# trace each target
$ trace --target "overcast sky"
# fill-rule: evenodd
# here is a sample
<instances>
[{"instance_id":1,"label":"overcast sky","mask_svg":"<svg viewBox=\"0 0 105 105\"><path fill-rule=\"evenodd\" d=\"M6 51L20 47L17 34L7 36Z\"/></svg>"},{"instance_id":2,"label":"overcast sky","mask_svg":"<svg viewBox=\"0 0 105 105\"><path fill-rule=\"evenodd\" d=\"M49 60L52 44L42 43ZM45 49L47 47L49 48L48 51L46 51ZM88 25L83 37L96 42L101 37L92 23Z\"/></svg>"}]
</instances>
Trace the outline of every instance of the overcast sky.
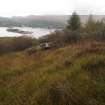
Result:
<instances>
[{"instance_id":1,"label":"overcast sky","mask_svg":"<svg viewBox=\"0 0 105 105\"><path fill-rule=\"evenodd\" d=\"M105 14L105 0L1 0L0 3L0 16L18 16L35 15L49 15L54 14L59 15L63 14L68 15L72 13L74 11L75 11L79 14L97 14L101 15Z\"/></svg>"}]
</instances>

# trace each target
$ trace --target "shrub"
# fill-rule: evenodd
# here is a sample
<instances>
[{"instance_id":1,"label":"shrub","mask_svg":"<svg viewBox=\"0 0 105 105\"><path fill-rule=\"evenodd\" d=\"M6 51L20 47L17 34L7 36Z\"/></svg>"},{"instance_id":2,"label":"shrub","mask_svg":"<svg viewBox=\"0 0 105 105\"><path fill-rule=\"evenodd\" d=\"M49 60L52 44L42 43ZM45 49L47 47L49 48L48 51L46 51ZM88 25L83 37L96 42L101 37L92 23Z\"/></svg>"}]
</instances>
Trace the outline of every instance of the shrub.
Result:
<instances>
[{"instance_id":1,"label":"shrub","mask_svg":"<svg viewBox=\"0 0 105 105\"><path fill-rule=\"evenodd\" d=\"M13 38L12 42L14 51L18 51L23 50L30 47L31 45L32 47L32 39L30 37L26 37L22 36L22 37Z\"/></svg>"},{"instance_id":2,"label":"shrub","mask_svg":"<svg viewBox=\"0 0 105 105\"><path fill-rule=\"evenodd\" d=\"M67 29L59 31L56 31L53 33L49 35L43 37L39 39L39 41L40 43L45 42L51 42L53 47L62 47L68 44L70 44L75 43L80 41L82 37L81 38L81 33L80 33L76 31L71 31Z\"/></svg>"},{"instance_id":3,"label":"shrub","mask_svg":"<svg viewBox=\"0 0 105 105\"><path fill-rule=\"evenodd\" d=\"M20 51L25 49L31 47L33 42L32 43L32 38L23 36L22 37L18 37L6 38L1 38L0 41L0 53L6 53L16 51Z\"/></svg>"}]
</instances>

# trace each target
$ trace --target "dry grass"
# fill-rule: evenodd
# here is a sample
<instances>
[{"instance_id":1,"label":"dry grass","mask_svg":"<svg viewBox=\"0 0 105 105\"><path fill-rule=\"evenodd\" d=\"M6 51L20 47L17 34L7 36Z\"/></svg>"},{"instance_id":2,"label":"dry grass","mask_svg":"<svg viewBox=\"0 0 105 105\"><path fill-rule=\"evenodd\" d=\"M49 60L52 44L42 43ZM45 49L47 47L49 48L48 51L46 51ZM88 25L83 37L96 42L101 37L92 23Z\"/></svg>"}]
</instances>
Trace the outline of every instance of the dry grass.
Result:
<instances>
[{"instance_id":1,"label":"dry grass","mask_svg":"<svg viewBox=\"0 0 105 105\"><path fill-rule=\"evenodd\" d=\"M105 105L105 75L104 71L105 67L104 68L105 52L104 43L94 43L95 48L93 46L86 43L84 44L79 44L66 47L54 50L42 51L35 52L33 55L28 55L28 54L24 52L7 54L0 56L0 105ZM94 72L91 71L96 71Z\"/></svg>"}]
</instances>

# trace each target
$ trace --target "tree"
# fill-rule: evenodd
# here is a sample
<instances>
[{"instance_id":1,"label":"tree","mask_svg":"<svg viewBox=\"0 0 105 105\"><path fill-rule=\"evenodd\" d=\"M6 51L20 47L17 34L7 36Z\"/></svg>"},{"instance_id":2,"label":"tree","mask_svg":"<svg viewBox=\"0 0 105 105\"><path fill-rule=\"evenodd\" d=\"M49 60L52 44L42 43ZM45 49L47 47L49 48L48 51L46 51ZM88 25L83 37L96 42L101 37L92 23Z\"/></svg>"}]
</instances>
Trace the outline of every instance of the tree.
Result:
<instances>
[{"instance_id":1,"label":"tree","mask_svg":"<svg viewBox=\"0 0 105 105\"><path fill-rule=\"evenodd\" d=\"M87 30L92 32L92 31L96 30L97 26L97 21L92 17L94 16L90 15L85 25L86 29Z\"/></svg>"},{"instance_id":2,"label":"tree","mask_svg":"<svg viewBox=\"0 0 105 105\"><path fill-rule=\"evenodd\" d=\"M78 16L76 12L74 12L68 21L68 25L67 28L72 30L76 30L80 28L81 24L81 21L79 15Z\"/></svg>"}]
</instances>

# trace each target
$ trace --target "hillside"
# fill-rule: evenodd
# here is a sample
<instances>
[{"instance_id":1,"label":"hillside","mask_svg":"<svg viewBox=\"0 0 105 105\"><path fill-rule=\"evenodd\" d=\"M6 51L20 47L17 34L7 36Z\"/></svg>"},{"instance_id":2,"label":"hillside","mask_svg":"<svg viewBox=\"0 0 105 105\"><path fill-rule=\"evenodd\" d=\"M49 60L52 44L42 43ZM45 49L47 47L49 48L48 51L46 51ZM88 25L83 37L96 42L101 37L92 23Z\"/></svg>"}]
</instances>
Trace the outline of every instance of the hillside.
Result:
<instances>
[{"instance_id":1,"label":"hillside","mask_svg":"<svg viewBox=\"0 0 105 105\"><path fill-rule=\"evenodd\" d=\"M34 15L29 15L31 16L27 16L23 17L21 16L15 17L15 16L10 18L2 17L0 17L0 27L4 27L17 26L21 26L34 27L49 28L62 28L66 26L67 22L67 20L68 20L70 16L66 15L38 15L40 16L36 15L38 16ZM80 15L80 17L82 21L82 22L86 22L89 16L90 15ZM93 19L100 20L102 19L105 18L105 16L103 15L94 15L93 17L95 18Z\"/></svg>"},{"instance_id":2,"label":"hillside","mask_svg":"<svg viewBox=\"0 0 105 105\"><path fill-rule=\"evenodd\" d=\"M66 24L66 17L64 16L39 16L29 15L31 16L21 17L22 16L18 17L12 17L10 18L0 17L0 26L3 27L19 26L34 27L49 28L63 28Z\"/></svg>"},{"instance_id":3,"label":"hillside","mask_svg":"<svg viewBox=\"0 0 105 105\"><path fill-rule=\"evenodd\" d=\"M105 67L105 43L99 43L95 42L90 43L86 42L87 43L80 43L67 46L63 48L40 51L35 52L31 55L28 55L26 51L15 53L5 54L0 56L0 105L105 105L105 71L104 73Z\"/></svg>"}]
</instances>

